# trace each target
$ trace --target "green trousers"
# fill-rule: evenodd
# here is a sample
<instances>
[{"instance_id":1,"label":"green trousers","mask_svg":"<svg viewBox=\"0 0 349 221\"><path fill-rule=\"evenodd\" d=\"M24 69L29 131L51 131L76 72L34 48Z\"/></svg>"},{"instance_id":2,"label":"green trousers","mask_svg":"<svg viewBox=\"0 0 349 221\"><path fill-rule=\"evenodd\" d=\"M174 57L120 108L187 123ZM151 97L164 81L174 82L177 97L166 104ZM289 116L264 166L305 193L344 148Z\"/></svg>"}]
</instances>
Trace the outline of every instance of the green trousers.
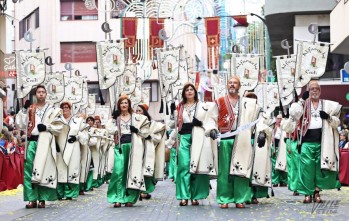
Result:
<instances>
[{"instance_id":1,"label":"green trousers","mask_svg":"<svg viewBox=\"0 0 349 221\"><path fill-rule=\"evenodd\" d=\"M297 187L297 191L301 194L308 195L312 195L317 187L321 189L336 189L337 179L338 173L333 171L322 170L320 165L321 161L320 159L321 155L321 147L320 143L316 142L304 142L301 147L300 159L299 162L299 181Z\"/></svg>"},{"instance_id":2,"label":"green trousers","mask_svg":"<svg viewBox=\"0 0 349 221\"><path fill-rule=\"evenodd\" d=\"M80 188L80 184L61 183L60 183L58 183L57 186L57 194L58 198L77 198L79 195Z\"/></svg>"},{"instance_id":3,"label":"green trousers","mask_svg":"<svg viewBox=\"0 0 349 221\"><path fill-rule=\"evenodd\" d=\"M283 183L287 184L288 182L287 172L276 170L275 167L277 157L278 153L278 147L276 150L274 155L274 150L275 150L274 146L272 146L271 151L272 170L272 184L278 184Z\"/></svg>"},{"instance_id":4,"label":"green trousers","mask_svg":"<svg viewBox=\"0 0 349 221\"><path fill-rule=\"evenodd\" d=\"M217 197L216 199L218 204L237 203L242 203L249 202L252 197L252 189L250 186L250 179L242 177L230 175L230 166L233 148L234 143L234 139L228 139L226 140L221 140L218 155L218 168L217 191Z\"/></svg>"},{"instance_id":5,"label":"green trousers","mask_svg":"<svg viewBox=\"0 0 349 221\"><path fill-rule=\"evenodd\" d=\"M153 192L155 190L155 186L157 182L155 178L153 177L145 177L145 180L146 192L143 192L149 194Z\"/></svg>"},{"instance_id":6,"label":"green trousers","mask_svg":"<svg viewBox=\"0 0 349 221\"><path fill-rule=\"evenodd\" d=\"M257 186L253 186L252 188L252 192L253 194L252 198L260 198L269 197L268 191L268 187Z\"/></svg>"},{"instance_id":7,"label":"green trousers","mask_svg":"<svg viewBox=\"0 0 349 221\"><path fill-rule=\"evenodd\" d=\"M131 149L131 143L126 143L121 145L122 152L120 153L119 149L119 145L116 145L114 149L114 154L115 158L114 162L114 166L107 192L107 198L109 203L132 203L132 204L136 203L138 198L139 198L140 192L139 190L129 189L126 188L127 181L128 167L129 160Z\"/></svg>"},{"instance_id":8,"label":"green trousers","mask_svg":"<svg viewBox=\"0 0 349 221\"><path fill-rule=\"evenodd\" d=\"M287 171L288 179L288 189L292 191L297 191L297 185L299 178L298 170L299 162L299 155L297 147L297 140L293 141L293 140L288 139L286 144L287 146L287 167L288 173Z\"/></svg>"},{"instance_id":9,"label":"green trousers","mask_svg":"<svg viewBox=\"0 0 349 221\"><path fill-rule=\"evenodd\" d=\"M185 200L189 199L193 200L206 199L209 193L209 179L208 175L190 174L190 156L191 138L191 134L184 134L186 135L181 135L180 140L180 145L178 153L177 178L176 176L176 198L179 200Z\"/></svg>"},{"instance_id":10,"label":"green trousers","mask_svg":"<svg viewBox=\"0 0 349 221\"><path fill-rule=\"evenodd\" d=\"M35 201L39 200L39 201L43 200L48 201L53 201L57 200L57 196L56 189L48 188L49 187L40 186L37 184L32 184L31 181L33 166L34 159L36 154L37 142L35 141L30 141L27 147L27 153L25 162L24 167L24 178L23 191L24 201Z\"/></svg>"},{"instance_id":11,"label":"green trousers","mask_svg":"<svg viewBox=\"0 0 349 221\"><path fill-rule=\"evenodd\" d=\"M175 183L176 179L177 171L177 163L176 148L171 148L170 155L170 157L168 169L168 177L169 179L173 179Z\"/></svg>"},{"instance_id":12,"label":"green trousers","mask_svg":"<svg viewBox=\"0 0 349 221\"><path fill-rule=\"evenodd\" d=\"M92 189L93 179L93 171L89 171L86 182L86 186L85 191L90 191L91 187Z\"/></svg>"}]
</instances>

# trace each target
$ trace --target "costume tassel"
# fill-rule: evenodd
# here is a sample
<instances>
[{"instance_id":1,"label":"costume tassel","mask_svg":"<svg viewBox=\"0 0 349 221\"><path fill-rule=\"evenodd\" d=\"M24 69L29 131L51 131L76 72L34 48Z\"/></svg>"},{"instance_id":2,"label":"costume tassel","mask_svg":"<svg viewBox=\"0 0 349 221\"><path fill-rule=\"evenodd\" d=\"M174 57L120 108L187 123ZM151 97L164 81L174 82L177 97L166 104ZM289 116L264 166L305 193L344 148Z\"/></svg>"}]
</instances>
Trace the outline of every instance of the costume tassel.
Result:
<instances>
[{"instance_id":1,"label":"costume tassel","mask_svg":"<svg viewBox=\"0 0 349 221\"><path fill-rule=\"evenodd\" d=\"M167 102L165 102L166 108L166 115L169 115L169 110Z\"/></svg>"},{"instance_id":2,"label":"costume tassel","mask_svg":"<svg viewBox=\"0 0 349 221\"><path fill-rule=\"evenodd\" d=\"M99 87L99 93L98 91L101 105L105 105L105 102L103 98L101 89Z\"/></svg>"},{"instance_id":3,"label":"costume tassel","mask_svg":"<svg viewBox=\"0 0 349 221\"><path fill-rule=\"evenodd\" d=\"M161 100L161 104L160 108L159 113L163 113L163 109L164 103L162 98Z\"/></svg>"}]
</instances>

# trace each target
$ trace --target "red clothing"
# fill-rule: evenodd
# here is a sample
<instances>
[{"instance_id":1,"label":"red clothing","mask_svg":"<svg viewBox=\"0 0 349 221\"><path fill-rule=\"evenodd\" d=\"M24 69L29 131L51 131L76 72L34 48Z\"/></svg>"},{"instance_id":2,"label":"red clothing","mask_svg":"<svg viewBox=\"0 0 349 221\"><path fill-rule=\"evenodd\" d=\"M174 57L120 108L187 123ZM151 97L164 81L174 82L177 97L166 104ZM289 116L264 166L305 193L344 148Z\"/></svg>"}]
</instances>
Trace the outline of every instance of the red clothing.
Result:
<instances>
[{"instance_id":1,"label":"red clothing","mask_svg":"<svg viewBox=\"0 0 349 221\"><path fill-rule=\"evenodd\" d=\"M340 183L342 184L349 185L349 149L341 149L340 152L340 160L339 173Z\"/></svg>"}]
</instances>

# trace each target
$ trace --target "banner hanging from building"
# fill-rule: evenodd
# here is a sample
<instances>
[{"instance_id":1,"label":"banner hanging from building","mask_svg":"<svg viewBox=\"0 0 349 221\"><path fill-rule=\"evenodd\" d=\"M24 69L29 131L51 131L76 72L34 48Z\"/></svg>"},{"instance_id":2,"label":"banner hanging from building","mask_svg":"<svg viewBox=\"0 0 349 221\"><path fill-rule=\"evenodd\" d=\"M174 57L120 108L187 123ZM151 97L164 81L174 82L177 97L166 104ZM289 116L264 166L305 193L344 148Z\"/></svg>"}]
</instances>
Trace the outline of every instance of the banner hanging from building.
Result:
<instances>
[{"instance_id":1,"label":"banner hanging from building","mask_svg":"<svg viewBox=\"0 0 349 221\"><path fill-rule=\"evenodd\" d=\"M137 18L133 17L134 18L123 17L121 18L122 22L122 37L127 39L125 42L126 54L128 55L127 57L133 61L135 63L134 59L133 59L135 55L135 47L137 39Z\"/></svg>"},{"instance_id":2,"label":"banner hanging from building","mask_svg":"<svg viewBox=\"0 0 349 221\"><path fill-rule=\"evenodd\" d=\"M17 51L16 54L16 64L17 76L16 80L17 84L17 98L23 98L30 93L31 89L36 86L43 83L45 79L45 56L44 52L33 52Z\"/></svg>"},{"instance_id":3,"label":"banner hanging from building","mask_svg":"<svg viewBox=\"0 0 349 221\"><path fill-rule=\"evenodd\" d=\"M208 69L219 69L219 57L220 37L220 17L207 17L209 18L205 18L206 36L207 43L207 47Z\"/></svg>"}]
</instances>

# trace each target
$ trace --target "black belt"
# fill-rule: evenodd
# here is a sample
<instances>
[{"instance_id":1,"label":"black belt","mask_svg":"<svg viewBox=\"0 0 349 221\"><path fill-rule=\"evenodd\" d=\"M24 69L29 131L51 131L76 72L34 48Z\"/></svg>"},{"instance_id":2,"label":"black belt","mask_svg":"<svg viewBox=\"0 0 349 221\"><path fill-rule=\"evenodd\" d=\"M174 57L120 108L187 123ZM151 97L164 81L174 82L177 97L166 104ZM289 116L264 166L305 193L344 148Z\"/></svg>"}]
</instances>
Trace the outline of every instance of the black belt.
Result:
<instances>
[{"instance_id":1,"label":"black belt","mask_svg":"<svg viewBox=\"0 0 349 221\"><path fill-rule=\"evenodd\" d=\"M321 142L322 134L322 128L317 128L319 129L308 129L305 135L302 139L302 142Z\"/></svg>"},{"instance_id":2,"label":"black belt","mask_svg":"<svg viewBox=\"0 0 349 221\"><path fill-rule=\"evenodd\" d=\"M120 144L130 143L131 142L132 134L123 134L120 139Z\"/></svg>"},{"instance_id":3,"label":"black belt","mask_svg":"<svg viewBox=\"0 0 349 221\"><path fill-rule=\"evenodd\" d=\"M28 137L28 141L38 141L39 135L30 135L32 136Z\"/></svg>"},{"instance_id":4,"label":"black belt","mask_svg":"<svg viewBox=\"0 0 349 221\"><path fill-rule=\"evenodd\" d=\"M181 130L180 132L179 130L179 134L183 135L186 134L191 134L192 132L193 124L191 123L183 123Z\"/></svg>"}]
</instances>

